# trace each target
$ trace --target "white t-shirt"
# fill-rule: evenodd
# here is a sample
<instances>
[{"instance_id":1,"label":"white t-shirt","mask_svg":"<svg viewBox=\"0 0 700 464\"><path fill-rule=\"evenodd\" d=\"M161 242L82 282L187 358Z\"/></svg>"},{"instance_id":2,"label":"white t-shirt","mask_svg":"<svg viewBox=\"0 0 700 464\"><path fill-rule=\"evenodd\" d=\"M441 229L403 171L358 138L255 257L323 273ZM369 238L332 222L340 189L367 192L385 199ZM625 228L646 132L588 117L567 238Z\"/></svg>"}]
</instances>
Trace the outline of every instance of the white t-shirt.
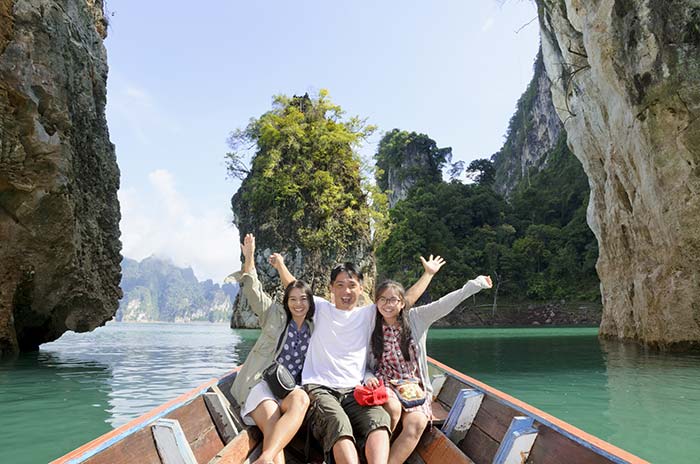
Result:
<instances>
[{"instance_id":1,"label":"white t-shirt","mask_svg":"<svg viewBox=\"0 0 700 464\"><path fill-rule=\"evenodd\" d=\"M311 337L302 373L302 384L308 384L312 383L334 388L344 388L353 387L362 383L365 371L367 351L371 334L375 323L376 306L372 304L350 310L340 310L326 300L318 297L314 297L315 309L313 333Z\"/></svg>"}]
</instances>

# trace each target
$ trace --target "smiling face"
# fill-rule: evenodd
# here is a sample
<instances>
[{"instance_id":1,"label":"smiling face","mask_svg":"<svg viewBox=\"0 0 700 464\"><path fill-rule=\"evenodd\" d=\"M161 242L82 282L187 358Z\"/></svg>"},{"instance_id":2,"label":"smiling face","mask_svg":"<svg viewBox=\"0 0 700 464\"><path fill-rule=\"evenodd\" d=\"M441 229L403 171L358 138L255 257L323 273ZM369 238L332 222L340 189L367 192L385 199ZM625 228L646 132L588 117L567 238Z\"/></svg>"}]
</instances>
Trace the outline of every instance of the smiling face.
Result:
<instances>
[{"instance_id":1,"label":"smiling face","mask_svg":"<svg viewBox=\"0 0 700 464\"><path fill-rule=\"evenodd\" d=\"M334 302L337 309L346 310L350 310L354 308L358 301L363 289L361 282L356 277L352 277L346 272L340 272L330 286L330 291L334 298Z\"/></svg>"},{"instance_id":2,"label":"smiling face","mask_svg":"<svg viewBox=\"0 0 700 464\"><path fill-rule=\"evenodd\" d=\"M379 312L382 316L387 324L391 325L395 324L400 313L405 307L405 302L401 293L397 289L392 286L388 286L378 295L375 302Z\"/></svg>"},{"instance_id":3,"label":"smiling face","mask_svg":"<svg viewBox=\"0 0 700 464\"><path fill-rule=\"evenodd\" d=\"M307 294L300 288L291 288L287 301L287 306L291 314L293 319L304 319L309 310L310 306Z\"/></svg>"}]
</instances>

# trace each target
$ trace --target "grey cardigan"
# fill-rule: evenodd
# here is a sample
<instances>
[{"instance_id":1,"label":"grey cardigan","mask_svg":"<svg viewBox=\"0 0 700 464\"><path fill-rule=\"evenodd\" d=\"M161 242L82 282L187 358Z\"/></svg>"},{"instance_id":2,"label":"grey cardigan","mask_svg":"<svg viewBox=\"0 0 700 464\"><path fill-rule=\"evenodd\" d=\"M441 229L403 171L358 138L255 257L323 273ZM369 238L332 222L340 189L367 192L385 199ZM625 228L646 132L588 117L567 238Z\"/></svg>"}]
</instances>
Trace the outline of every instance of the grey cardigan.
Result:
<instances>
[{"instance_id":1,"label":"grey cardigan","mask_svg":"<svg viewBox=\"0 0 700 464\"><path fill-rule=\"evenodd\" d=\"M412 336L416 343L417 349L417 358L421 381L427 393L432 393L432 386L428 373L426 339L429 328L436 321L453 311L463 300L477 293L482 289L489 288L484 276L480 276L475 279L469 281L460 289L452 292L442 297L438 300L422 306L415 307L408 309L408 318ZM375 374L377 361L371 354L371 346L368 352L368 371L364 380Z\"/></svg>"}]
</instances>

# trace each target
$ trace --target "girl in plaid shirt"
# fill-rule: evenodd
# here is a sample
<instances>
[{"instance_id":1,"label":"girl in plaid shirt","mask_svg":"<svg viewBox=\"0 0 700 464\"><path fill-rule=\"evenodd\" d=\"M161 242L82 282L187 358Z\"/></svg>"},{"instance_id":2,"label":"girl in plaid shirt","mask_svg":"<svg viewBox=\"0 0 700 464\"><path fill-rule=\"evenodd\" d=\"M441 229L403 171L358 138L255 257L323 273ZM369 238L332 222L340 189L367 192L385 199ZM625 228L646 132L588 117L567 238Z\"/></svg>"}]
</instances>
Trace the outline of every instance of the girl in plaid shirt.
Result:
<instances>
[{"instance_id":1,"label":"girl in plaid shirt","mask_svg":"<svg viewBox=\"0 0 700 464\"><path fill-rule=\"evenodd\" d=\"M427 305L410 308L406 307L405 292L402 285L394 281L385 281L375 291L377 311L376 322L371 341L371 354L368 367L377 377L369 376L365 384L374 389L378 384L378 379L382 379L386 385L392 380L419 379L426 398L423 404L408 408L402 406L392 389L388 388L389 399L384 406L391 417L391 426L393 431L400 418L402 422L402 431L391 446L389 460L390 464L404 462L414 449L431 417L432 386L428 378L426 343L427 332L431 324L448 314L465 299L485 288L489 288L493 285L489 276L480 276L468 282L461 288Z\"/></svg>"}]
</instances>

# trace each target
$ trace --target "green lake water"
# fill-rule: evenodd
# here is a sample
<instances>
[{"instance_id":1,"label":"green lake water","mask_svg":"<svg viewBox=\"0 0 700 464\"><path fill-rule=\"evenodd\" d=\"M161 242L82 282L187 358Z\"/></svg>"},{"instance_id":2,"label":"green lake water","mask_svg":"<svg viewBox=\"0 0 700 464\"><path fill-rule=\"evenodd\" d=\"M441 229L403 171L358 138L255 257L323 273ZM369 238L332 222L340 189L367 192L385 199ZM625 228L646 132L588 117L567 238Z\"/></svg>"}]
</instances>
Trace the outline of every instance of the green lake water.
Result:
<instances>
[{"instance_id":1,"label":"green lake water","mask_svg":"<svg viewBox=\"0 0 700 464\"><path fill-rule=\"evenodd\" d=\"M599 342L596 329L578 328L526 328L522 329L433 329L428 337L428 350L434 358L654 463L696 463L700 454L700 355L662 354L615 342ZM260 332L253 330L232 330L225 325L193 324L124 324L112 323L88 334L67 333L60 340L42 346L40 351L0 363L0 463L45 463L211 378L225 373L244 359Z\"/></svg>"}]
</instances>

